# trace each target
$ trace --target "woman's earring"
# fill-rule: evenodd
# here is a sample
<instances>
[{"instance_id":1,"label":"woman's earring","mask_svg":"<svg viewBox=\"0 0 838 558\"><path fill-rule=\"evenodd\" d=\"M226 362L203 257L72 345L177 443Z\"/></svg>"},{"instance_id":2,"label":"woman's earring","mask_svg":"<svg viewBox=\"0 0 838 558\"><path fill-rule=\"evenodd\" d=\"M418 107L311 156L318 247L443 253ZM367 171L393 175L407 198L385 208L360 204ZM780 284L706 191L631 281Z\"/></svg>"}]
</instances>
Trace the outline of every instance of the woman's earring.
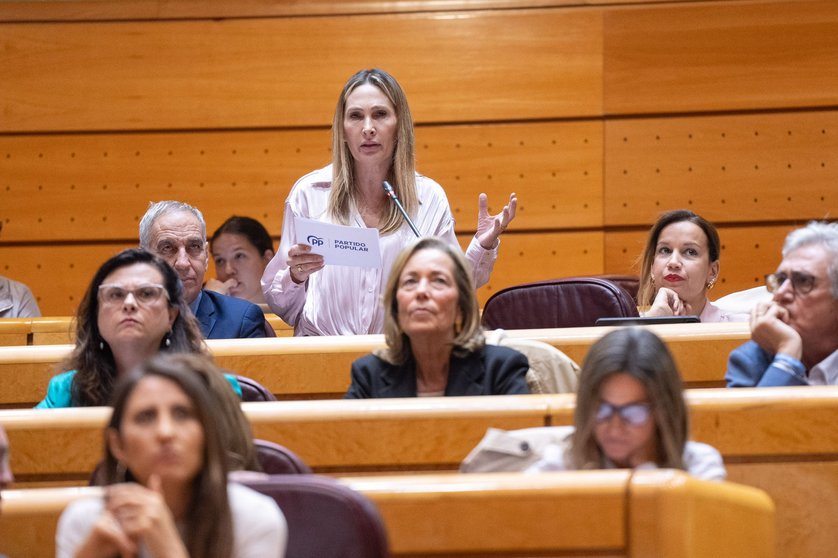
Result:
<instances>
[{"instance_id":1,"label":"woman's earring","mask_svg":"<svg viewBox=\"0 0 838 558\"><path fill-rule=\"evenodd\" d=\"M100 339L99 346L100 351L104 351L104 342L101 340Z\"/></svg>"},{"instance_id":2,"label":"woman's earring","mask_svg":"<svg viewBox=\"0 0 838 558\"><path fill-rule=\"evenodd\" d=\"M164 343L167 348L171 346L171 331L166 335Z\"/></svg>"},{"instance_id":3,"label":"woman's earring","mask_svg":"<svg viewBox=\"0 0 838 558\"><path fill-rule=\"evenodd\" d=\"M707 290L711 290L714 286L716 281L716 278L714 277L706 284L706 288Z\"/></svg>"}]
</instances>

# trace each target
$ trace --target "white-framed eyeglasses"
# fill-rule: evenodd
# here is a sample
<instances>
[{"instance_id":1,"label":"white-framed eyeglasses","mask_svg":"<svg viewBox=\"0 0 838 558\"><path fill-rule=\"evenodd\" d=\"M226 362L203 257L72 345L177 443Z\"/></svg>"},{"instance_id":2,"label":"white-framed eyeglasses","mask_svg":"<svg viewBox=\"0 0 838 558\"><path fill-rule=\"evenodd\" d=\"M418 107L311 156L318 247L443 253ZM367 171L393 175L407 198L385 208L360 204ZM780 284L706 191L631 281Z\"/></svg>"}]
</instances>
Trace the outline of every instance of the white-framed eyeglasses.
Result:
<instances>
[{"instance_id":1,"label":"white-framed eyeglasses","mask_svg":"<svg viewBox=\"0 0 838 558\"><path fill-rule=\"evenodd\" d=\"M103 284L99 286L99 297L103 305L113 306L118 305L122 305L130 293L138 305L148 305L160 300L162 296L169 300L169 296L167 291L163 285L157 284L142 284L131 289L115 284Z\"/></svg>"},{"instance_id":2,"label":"white-framed eyeglasses","mask_svg":"<svg viewBox=\"0 0 838 558\"><path fill-rule=\"evenodd\" d=\"M645 424L649 419L651 415L651 406L647 403L634 403L623 405L615 405L604 401L599 404L596 414L596 422L605 422L611 419L615 414L625 423L635 426L639 426Z\"/></svg>"}]
</instances>

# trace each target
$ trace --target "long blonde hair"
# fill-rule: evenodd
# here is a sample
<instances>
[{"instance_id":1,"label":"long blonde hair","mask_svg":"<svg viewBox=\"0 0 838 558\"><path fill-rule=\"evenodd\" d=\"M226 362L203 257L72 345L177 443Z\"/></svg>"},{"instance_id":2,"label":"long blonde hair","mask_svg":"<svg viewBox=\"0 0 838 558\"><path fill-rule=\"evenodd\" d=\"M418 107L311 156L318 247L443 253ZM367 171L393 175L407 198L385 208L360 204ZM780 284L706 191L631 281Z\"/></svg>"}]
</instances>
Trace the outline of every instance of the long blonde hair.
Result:
<instances>
[{"instance_id":1,"label":"long blonde hair","mask_svg":"<svg viewBox=\"0 0 838 558\"><path fill-rule=\"evenodd\" d=\"M353 157L347 144L343 125L347 99L356 88L365 84L370 84L380 89L394 107L397 120L397 134L393 160L387 178L408 214L415 217L419 202L416 194L414 133L412 118L405 94L395 78L380 69L370 69L357 72L345 84L338 100L332 124L332 184L329 201L329 215L337 223L348 224L350 212L357 193L356 189ZM394 204L389 204L385 218L379 227L380 233L385 234L398 230L403 224L404 220Z\"/></svg>"}]
</instances>

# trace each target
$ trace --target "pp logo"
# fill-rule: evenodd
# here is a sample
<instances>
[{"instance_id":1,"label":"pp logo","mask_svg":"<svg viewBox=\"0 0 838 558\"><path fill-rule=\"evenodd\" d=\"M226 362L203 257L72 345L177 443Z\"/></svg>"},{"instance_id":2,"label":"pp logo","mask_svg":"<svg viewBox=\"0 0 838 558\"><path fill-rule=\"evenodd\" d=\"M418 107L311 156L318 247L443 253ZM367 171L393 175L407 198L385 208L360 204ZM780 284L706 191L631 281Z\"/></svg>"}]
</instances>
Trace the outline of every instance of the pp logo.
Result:
<instances>
[{"instance_id":1,"label":"pp logo","mask_svg":"<svg viewBox=\"0 0 838 558\"><path fill-rule=\"evenodd\" d=\"M322 246L324 244L324 240L314 235L309 235L306 240L307 240L308 244L309 244L314 247L318 246Z\"/></svg>"}]
</instances>

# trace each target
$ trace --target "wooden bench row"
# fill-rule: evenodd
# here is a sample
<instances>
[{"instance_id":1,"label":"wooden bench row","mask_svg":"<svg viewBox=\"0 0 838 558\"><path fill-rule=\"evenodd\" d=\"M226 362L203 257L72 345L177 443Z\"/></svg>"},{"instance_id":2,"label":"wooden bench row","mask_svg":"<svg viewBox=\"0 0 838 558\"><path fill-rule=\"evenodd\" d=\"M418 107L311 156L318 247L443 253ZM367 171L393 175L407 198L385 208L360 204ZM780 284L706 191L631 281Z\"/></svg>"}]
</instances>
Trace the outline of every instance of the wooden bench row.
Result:
<instances>
[{"instance_id":1,"label":"wooden bench row","mask_svg":"<svg viewBox=\"0 0 838 558\"><path fill-rule=\"evenodd\" d=\"M351 401L308 401L243 404L257 437L281 443L297 453L317 472L339 475L407 471L453 471L490 426L507 429L571 424L575 399L572 394L546 395ZM724 456L730 480L764 489L777 503L780 556L827 557L833 551L831 521L838 513L838 429L838 387L722 390L691 390L687 395L692 420L691 438L714 445ZM61 483L83 484L101 455L102 427L111 411L106 408L48 410L0 410L0 423L6 428L12 450L12 466L20 485L27 486Z\"/></svg>"},{"instance_id":2,"label":"wooden bench row","mask_svg":"<svg viewBox=\"0 0 838 558\"><path fill-rule=\"evenodd\" d=\"M637 558L655 556L692 558L722 556L733 558L769 558L774 556L775 523L772 503L764 492L731 483L714 483L692 479L682 472L665 470L657 471L603 471L556 473L528 476L515 474L449 475L369 477L340 479L343 483L369 497L376 505L384 522L393 556L425 557L452 556L512 557L525 556L576 556ZM58 516L70 500L83 496L102 497L100 488L5 490L0 526L0 550L16 557L45 558L54 556L54 534Z\"/></svg>"},{"instance_id":3,"label":"wooden bench row","mask_svg":"<svg viewBox=\"0 0 838 558\"><path fill-rule=\"evenodd\" d=\"M65 344L73 343L75 338L75 331L74 318L69 316L53 316L49 317L25 318L0 318L0 346L44 345ZM266 314L265 318L273 329L277 337L287 337L293 335L293 329L274 313Z\"/></svg>"},{"instance_id":4,"label":"wooden bench row","mask_svg":"<svg viewBox=\"0 0 838 558\"><path fill-rule=\"evenodd\" d=\"M383 336L379 335L333 337L288 337L267 339L209 340L208 345L219 366L251 378L263 385L280 399L340 398L349 386L352 361L384 345ZM661 326L648 326L665 340L673 352L687 387L722 387L727 358L731 350L749 338L748 325L743 323L714 324L676 324ZM44 397L49 380L55 373L55 367L71 349L71 345L48 345L40 346L0 347L0 407L31 407ZM543 341L561 350L576 362L581 363L590 345L611 329L606 327L533 330L511 330L507 332L509 337Z\"/></svg>"}]
</instances>

